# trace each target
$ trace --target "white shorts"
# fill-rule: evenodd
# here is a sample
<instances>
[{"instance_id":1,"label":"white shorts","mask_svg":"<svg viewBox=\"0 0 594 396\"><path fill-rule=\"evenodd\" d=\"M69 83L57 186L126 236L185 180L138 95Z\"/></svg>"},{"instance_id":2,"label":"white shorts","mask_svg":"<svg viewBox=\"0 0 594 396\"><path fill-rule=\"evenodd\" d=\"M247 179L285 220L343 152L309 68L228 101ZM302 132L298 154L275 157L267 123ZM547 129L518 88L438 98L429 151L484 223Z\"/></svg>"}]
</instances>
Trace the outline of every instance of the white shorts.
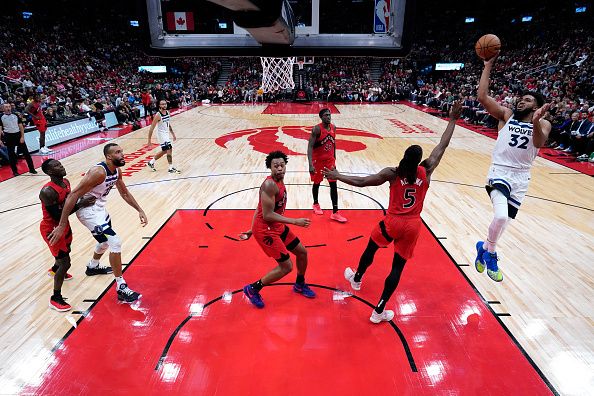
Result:
<instances>
[{"instance_id":1,"label":"white shorts","mask_svg":"<svg viewBox=\"0 0 594 396\"><path fill-rule=\"evenodd\" d=\"M530 171L502 166L492 164L488 172L486 189L489 194L494 188L500 191L508 198L509 217L514 219L527 192L530 179Z\"/></svg>"},{"instance_id":2,"label":"white shorts","mask_svg":"<svg viewBox=\"0 0 594 396\"><path fill-rule=\"evenodd\" d=\"M90 230L94 238L99 242L106 242L107 240L106 235L115 235L115 231L111 227L110 215L106 211L105 207L94 205L82 208L76 212L77 217L82 224Z\"/></svg>"}]
</instances>

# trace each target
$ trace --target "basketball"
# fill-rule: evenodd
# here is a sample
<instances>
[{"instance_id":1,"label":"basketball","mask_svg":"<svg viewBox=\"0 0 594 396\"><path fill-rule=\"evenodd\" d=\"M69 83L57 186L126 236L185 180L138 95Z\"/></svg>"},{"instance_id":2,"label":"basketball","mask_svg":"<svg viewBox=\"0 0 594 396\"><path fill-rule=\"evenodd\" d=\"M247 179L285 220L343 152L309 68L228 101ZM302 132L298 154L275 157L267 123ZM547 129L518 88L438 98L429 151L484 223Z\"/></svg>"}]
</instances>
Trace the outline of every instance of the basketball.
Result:
<instances>
[{"instance_id":1,"label":"basketball","mask_svg":"<svg viewBox=\"0 0 594 396\"><path fill-rule=\"evenodd\" d=\"M492 34L486 34L479 38L475 45L475 49L476 53L480 58L484 60L488 60L495 56L501 48L501 41L496 35Z\"/></svg>"}]
</instances>

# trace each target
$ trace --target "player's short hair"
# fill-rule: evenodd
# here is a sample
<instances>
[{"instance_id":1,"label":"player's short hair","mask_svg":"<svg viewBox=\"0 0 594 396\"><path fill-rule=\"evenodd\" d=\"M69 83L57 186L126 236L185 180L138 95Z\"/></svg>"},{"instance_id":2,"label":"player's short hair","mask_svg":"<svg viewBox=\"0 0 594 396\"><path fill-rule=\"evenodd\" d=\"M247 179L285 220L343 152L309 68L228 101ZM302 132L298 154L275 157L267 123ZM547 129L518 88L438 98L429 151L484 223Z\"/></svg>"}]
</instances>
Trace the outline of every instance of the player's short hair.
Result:
<instances>
[{"instance_id":1,"label":"player's short hair","mask_svg":"<svg viewBox=\"0 0 594 396\"><path fill-rule=\"evenodd\" d=\"M267 155L265 163L266 163L266 168L270 169L273 160L276 159L280 158L284 160L286 165L287 162L288 164L288 158L286 154L281 151L273 151Z\"/></svg>"},{"instance_id":2,"label":"player's short hair","mask_svg":"<svg viewBox=\"0 0 594 396\"><path fill-rule=\"evenodd\" d=\"M52 161L58 161L52 158L48 158L42 163L41 168L44 173L48 175L49 168Z\"/></svg>"},{"instance_id":3,"label":"player's short hair","mask_svg":"<svg viewBox=\"0 0 594 396\"><path fill-rule=\"evenodd\" d=\"M118 144L114 143L109 143L105 145L103 149L104 156L106 156L109 152L111 148L111 147L118 146Z\"/></svg>"},{"instance_id":4,"label":"player's short hair","mask_svg":"<svg viewBox=\"0 0 594 396\"><path fill-rule=\"evenodd\" d=\"M331 113L329 108L322 108L319 112L319 117L321 118L324 113L326 112Z\"/></svg>"},{"instance_id":5,"label":"player's short hair","mask_svg":"<svg viewBox=\"0 0 594 396\"><path fill-rule=\"evenodd\" d=\"M545 103L545 100L543 95L539 92L535 91L526 90L522 92L521 95L522 96L528 95L534 97L537 103L538 107L542 107Z\"/></svg>"}]
</instances>

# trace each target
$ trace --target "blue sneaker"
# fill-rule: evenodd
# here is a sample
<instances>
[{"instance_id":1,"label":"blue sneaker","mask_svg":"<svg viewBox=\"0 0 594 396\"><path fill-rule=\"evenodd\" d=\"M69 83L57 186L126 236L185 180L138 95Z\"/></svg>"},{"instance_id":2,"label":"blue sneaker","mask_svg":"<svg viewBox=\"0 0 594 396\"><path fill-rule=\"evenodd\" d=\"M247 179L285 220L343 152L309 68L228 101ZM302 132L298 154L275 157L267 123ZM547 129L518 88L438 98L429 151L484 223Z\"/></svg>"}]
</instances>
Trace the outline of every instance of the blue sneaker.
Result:
<instances>
[{"instance_id":1,"label":"blue sneaker","mask_svg":"<svg viewBox=\"0 0 594 396\"><path fill-rule=\"evenodd\" d=\"M306 297L309 298L313 298L317 295L309 287L306 283L302 284L295 283L293 287L294 292L301 294Z\"/></svg>"},{"instance_id":2,"label":"blue sneaker","mask_svg":"<svg viewBox=\"0 0 594 396\"><path fill-rule=\"evenodd\" d=\"M261 296L253 287L250 283L243 288L243 291L246 296L253 305L260 309L264 308L265 305Z\"/></svg>"},{"instance_id":3,"label":"blue sneaker","mask_svg":"<svg viewBox=\"0 0 594 396\"><path fill-rule=\"evenodd\" d=\"M484 242L479 240L476 244L476 246L477 256L475 260L475 268L479 273L483 273L485 269L485 261L483 260L483 256L486 251L483 247Z\"/></svg>"},{"instance_id":4,"label":"blue sneaker","mask_svg":"<svg viewBox=\"0 0 594 396\"><path fill-rule=\"evenodd\" d=\"M503 276L501 272L498 268L498 263L497 265L498 258L496 252L491 253L486 251L483 255L483 261L486 263L488 276L493 280L497 282L501 282L503 280Z\"/></svg>"}]
</instances>

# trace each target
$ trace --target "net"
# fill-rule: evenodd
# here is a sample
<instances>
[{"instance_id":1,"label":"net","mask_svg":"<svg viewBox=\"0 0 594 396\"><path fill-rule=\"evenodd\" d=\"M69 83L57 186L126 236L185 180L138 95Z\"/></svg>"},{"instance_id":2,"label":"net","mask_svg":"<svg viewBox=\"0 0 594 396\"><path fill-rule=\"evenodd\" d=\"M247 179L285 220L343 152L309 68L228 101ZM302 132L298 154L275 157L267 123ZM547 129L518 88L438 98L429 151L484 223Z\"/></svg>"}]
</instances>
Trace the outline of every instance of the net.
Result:
<instances>
[{"instance_id":1,"label":"net","mask_svg":"<svg viewBox=\"0 0 594 396\"><path fill-rule=\"evenodd\" d=\"M262 86L263 92L269 92L278 90L291 89L295 88L295 83L293 79L293 66L296 60L295 57L282 58L266 57L260 57L263 69Z\"/></svg>"}]
</instances>

